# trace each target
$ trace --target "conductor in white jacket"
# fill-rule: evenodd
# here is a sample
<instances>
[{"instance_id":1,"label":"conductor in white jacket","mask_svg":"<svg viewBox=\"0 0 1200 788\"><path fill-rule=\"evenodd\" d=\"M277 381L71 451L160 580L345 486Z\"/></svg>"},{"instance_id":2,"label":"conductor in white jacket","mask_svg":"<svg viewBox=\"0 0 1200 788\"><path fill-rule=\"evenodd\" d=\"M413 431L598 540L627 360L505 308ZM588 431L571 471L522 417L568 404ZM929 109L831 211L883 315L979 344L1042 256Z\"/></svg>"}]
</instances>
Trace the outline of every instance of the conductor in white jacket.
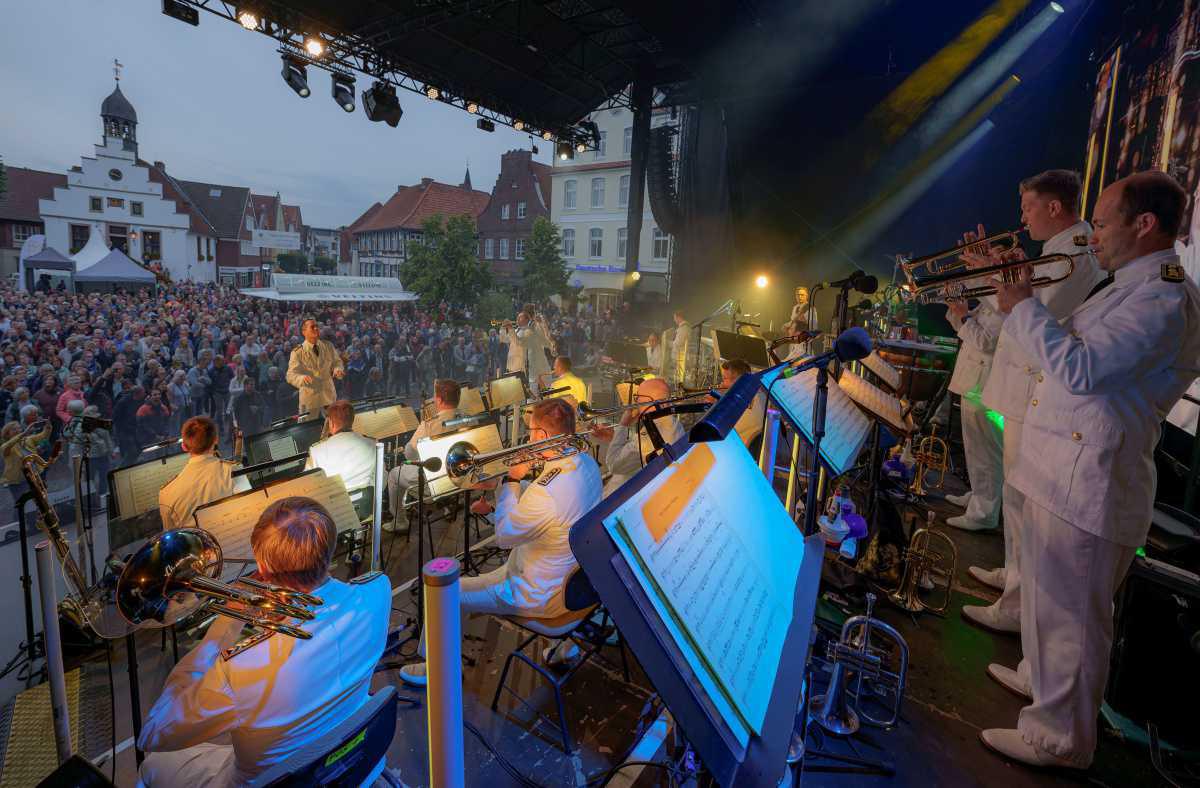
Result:
<instances>
[{"instance_id":1,"label":"conductor in white jacket","mask_svg":"<svg viewBox=\"0 0 1200 788\"><path fill-rule=\"evenodd\" d=\"M319 327L315 319L307 318L302 323L301 332L305 340L291 352L285 378L287 382L299 391L299 415L305 420L316 418L323 407L337 400L334 379L341 379L345 373L341 359L335 347L330 343L320 339Z\"/></svg>"}]
</instances>

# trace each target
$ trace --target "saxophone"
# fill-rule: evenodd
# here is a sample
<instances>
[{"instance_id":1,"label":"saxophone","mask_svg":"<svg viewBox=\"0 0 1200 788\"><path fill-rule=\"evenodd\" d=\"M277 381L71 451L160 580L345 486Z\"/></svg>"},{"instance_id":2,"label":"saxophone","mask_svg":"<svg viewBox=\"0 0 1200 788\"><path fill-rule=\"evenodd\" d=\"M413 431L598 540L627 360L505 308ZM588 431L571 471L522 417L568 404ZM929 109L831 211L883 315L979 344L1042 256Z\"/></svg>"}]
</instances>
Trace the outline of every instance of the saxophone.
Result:
<instances>
[{"instance_id":1,"label":"saxophone","mask_svg":"<svg viewBox=\"0 0 1200 788\"><path fill-rule=\"evenodd\" d=\"M72 591L62 603L62 610L77 624L87 623L88 617L85 611L91 604L91 590L74 556L57 515L50 500L42 472L56 461L62 450L62 440L55 442L50 458L44 459L35 451L22 459L22 472L31 490L38 512L37 525L46 535L54 550Z\"/></svg>"}]
</instances>

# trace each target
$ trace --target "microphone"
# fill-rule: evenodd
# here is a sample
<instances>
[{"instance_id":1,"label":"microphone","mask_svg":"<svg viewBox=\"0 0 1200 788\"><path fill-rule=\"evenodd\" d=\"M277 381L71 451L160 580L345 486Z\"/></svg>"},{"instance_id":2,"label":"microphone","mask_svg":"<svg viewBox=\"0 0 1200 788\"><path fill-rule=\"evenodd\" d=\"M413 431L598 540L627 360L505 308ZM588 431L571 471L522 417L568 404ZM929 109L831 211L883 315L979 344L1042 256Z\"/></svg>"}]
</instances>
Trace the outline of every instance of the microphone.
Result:
<instances>
[{"instance_id":1,"label":"microphone","mask_svg":"<svg viewBox=\"0 0 1200 788\"><path fill-rule=\"evenodd\" d=\"M834 360L845 362L860 360L868 356L872 352L873 344L869 334L861 327L856 326L843 331L836 339L832 350L814 357L809 358L790 368L792 374L823 366Z\"/></svg>"},{"instance_id":2,"label":"microphone","mask_svg":"<svg viewBox=\"0 0 1200 788\"><path fill-rule=\"evenodd\" d=\"M769 346L772 350L783 344L800 343L806 342L820 335L821 331L804 331L797 334L780 337L772 341Z\"/></svg>"},{"instance_id":3,"label":"microphone","mask_svg":"<svg viewBox=\"0 0 1200 788\"><path fill-rule=\"evenodd\" d=\"M857 269L848 277L838 280L819 283L820 288L847 288L854 289L864 294L873 294L878 288L878 279L874 276L868 275L861 269Z\"/></svg>"},{"instance_id":4,"label":"microphone","mask_svg":"<svg viewBox=\"0 0 1200 788\"><path fill-rule=\"evenodd\" d=\"M539 393L540 398L544 398L549 397L555 394L562 393L570 391L570 386L563 386L556 388L549 388L540 390Z\"/></svg>"},{"instance_id":5,"label":"microphone","mask_svg":"<svg viewBox=\"0 0 1200 788\"><path fill-rule=\"evenodd\" d=\"M443 464L441 459L437 457L432 457L423 461L419 460L410 460L406 458L401 458L397 464L402 465L419 466L428 472L436 472L441 470Z\"/></svg>"}]
</instances>

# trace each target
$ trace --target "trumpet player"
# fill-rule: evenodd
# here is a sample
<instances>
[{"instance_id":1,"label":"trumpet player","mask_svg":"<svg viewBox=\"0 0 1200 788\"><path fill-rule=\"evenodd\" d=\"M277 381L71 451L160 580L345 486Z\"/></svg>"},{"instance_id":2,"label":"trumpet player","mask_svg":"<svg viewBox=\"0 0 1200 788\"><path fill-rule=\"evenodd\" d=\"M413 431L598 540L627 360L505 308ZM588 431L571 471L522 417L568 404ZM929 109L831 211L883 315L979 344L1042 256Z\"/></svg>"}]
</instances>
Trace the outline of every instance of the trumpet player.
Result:
<instances>
[{"instance_id":1,"label":"trumpet player","mask_svg":"<svg viewBox=\"0 0 1200 788\"><path fill-rule=\"evenodd\" d=\"M565 582L578 567L568 541L571 525L600 502L603 491L599 467L588 452L564 456L548 456L537 479L529 479L533 467L528 463L511 466L506 477L478 484L475 489L497 489L495 508L495 534L498 547L511 550L504 566L487 574L460 579L460 599L462 613L513 615L531 618L552 618L568 613L564 597ZM562 398L543 399L532 407L530 443L575 433L575 410ZM413 686L427 685L425 663L406 665L400 672L402 680ZM576 649L573 644L547 651L544 659L552 664L572 660ZM493 507L482 499L471 505L476 515L491 512ZM424 640L419 651L424 656ZM522 481L529 482L522 491Z\"/></svg>"},{"instance_id":2,"label":"trumpet player","mask_svg":"<svg viewBox=\"0 0 1200 788\"><path fill-rule=\"evenodd\" d=\"M1021 592L1020 543L1023 527L1023 497L1020 490L1008 483L1019 461L1023 423L1037 377L1042 374L1038 364L1002 326L997 342L992 367L982 390L982 404L999 413L1004 417L1002 514L1004 522L1005 566L990 570L972 566L968 572L978 581L1001 591L1001 599L989 606L964 606L961 613L968 622L995 632L1016 634L1021 632ZM1077 173L1066 170L1049 170L1022 181L1019 188L1022 223L1033 240L1043 242L1042 254L1079 252L1074 238L1090 235L1091 228L1079 215L1080 180ZM1035 297L1055 319L1063 319L1080 304L1100 277L1093 256L1076 257L1073 272L1064 281L1034 290ZM964 254L969 265L980 266L992 264L997 261L988 254Z\"/></svg>"},{"instance_id":3,"label":"trumpet player","mask_svg":"<svg viewBox=\"0 0 1200 788\"><path fill-rule=\"evenodd\" d=\"M1022 662L1016 671L995 665L988 667L1009 689L1030 699L1013 729L985 729L980 736L987 747L1026 764L1083 769L1090 765L1096 748L1097 717L1108 672L1113 635L1113 599L1150 527L1156 483L1153 453L1165 415L1200 372L1200 292L1186 275L1173 248L1186 201L1183 189L1165 172L1136 173L1107 187L1096 202L1092 241L1101 267L1110 277L1067 317L1058 317L1033 294L1027 268L1016 283L998 285L999 308L1008 315L1003 332L1038 368L1024 418L1019 460L1007 482L1022 494L1021 572Z\"/></svg>"},{"instance_id":4,"label":"trumpet player","mask_svg":"<svg viewBox=\"0 0 1200 788\"><path fill-rule=\"evenodd\" d=\"M536 381L538 376L549 372L549 366L546 359L546 349L550 347L551 342L549 330L544 318L540 316L533 318L530 312L524 311L517 315L516 323L506 322L501 329L501 342L508 344L507 369L508 373L519 372L525 373L527 381Z\"/></svg>"},{"instance_id":5,"label":"trumpet player","mask_svg":"<svg viewBox=\"0 0 1200 788\"><path fill-rule=\"evenodd\" d=\"M416 446L419 440L439 436L446 431L445 422L460 415L458 410L461 394L461 387L455 380L439 379L434 381L434 415L420 424L404 447L405 460L415 463L419 458ZM417 486L419 479L419 471L415 464L402 464L391 469L388 476L387 486L392 517L382 524L384 531L407 531L408 527L404 503L408 492Z\"/></svg>"},{"instance_id":6,"label":"trumpet player","mask_svg":"<svg viewBox=\"0 0 1200 788\"><path fill-rule=\"evenodd\" d=\"M318 616L302 625L312 639L272 637L226 660L219 655L240 639L243 622L218 615L199 644L173 668L157 701L148 713L137 743L148 754L140 769L140 786L246 785L266 769L296 756L302 749L342 723L367 701L373 671L385 647L392 592L387 576L375 572L346 584L328 576L336 542L336 527L327 510L311 498L291 497L270 504L260 516L249 537L259 580L322 598ZM377 777L386 763L381 759L373 774ZM233 744L214 742L223 736Z\"/></svg>"},{"instance_id":7,"label":"trumpet player","mask_svg":"<svg viewBox=\"0 0 1200 788\"><path fill-rule=\"evenodd\" d=\"M604 496L609 495L640 470L649 456L654 452L654 446L641 419L649 407L625 409L617 426L593 426L592 437L608 446L605 463L611 475L604 487ZM646 403L666 399L670 396L670 390L665 378L652 378L643 381L633 394L633 403ZM676 416L656 420L656 426L665 442L670 445L683 436L683 430Z\"/></svg>"}]
</instances>

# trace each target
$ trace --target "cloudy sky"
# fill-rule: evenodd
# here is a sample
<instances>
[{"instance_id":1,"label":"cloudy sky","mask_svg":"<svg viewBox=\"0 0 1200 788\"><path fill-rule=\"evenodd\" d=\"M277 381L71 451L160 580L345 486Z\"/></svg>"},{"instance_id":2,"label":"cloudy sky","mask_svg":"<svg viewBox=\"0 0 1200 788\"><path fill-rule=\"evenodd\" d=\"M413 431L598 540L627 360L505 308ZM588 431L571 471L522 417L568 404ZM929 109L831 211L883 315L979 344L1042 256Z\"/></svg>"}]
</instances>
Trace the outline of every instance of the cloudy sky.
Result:
<instances>
[{"instance_id":1,"label":"cloudy sky","mask_svg":"<svg viewBox=\"0 0 1200 788\"><path fill-rule=\"evenodd\" d=\"M529 146L529 138L501 125L491 135L475 129L475 116L415 94L399 92L404 114L398 128L368 121L360 107L347 114L332 101L327 73L309 69L312 96L302 100L283 82L273 40L203 11L197 28L162 15L160 0L40 0L22 3L0 28L0 102L6 119L0 125L0 153L6 164L63 172L100 142L99 105L113 88L113 58L124 64L121 86L138 113L139 153L144 160L162 160L175 177L250 187L257 193L280 193L286 202L300 204L306 224L329 227L349 223L376 200L384 201L399 184L412 184L425 177L458 184L469 160L473 186L490 192L499 171L499 157L505 150ZM549 163L547 145L537 158Z\"/></svg>"}]
</instances>

